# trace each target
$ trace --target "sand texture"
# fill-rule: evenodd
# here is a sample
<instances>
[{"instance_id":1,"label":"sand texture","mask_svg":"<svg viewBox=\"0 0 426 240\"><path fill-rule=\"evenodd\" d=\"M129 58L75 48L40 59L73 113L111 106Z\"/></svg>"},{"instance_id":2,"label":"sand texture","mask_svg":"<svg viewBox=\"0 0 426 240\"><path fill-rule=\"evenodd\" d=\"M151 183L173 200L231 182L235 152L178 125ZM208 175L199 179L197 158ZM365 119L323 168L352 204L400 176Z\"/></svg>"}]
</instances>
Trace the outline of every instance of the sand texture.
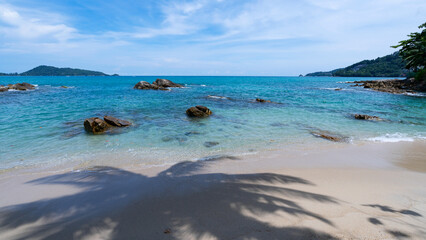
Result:
<instances>
[{"instance_id":1,"label":"sand texture","mask_svg":"<svg viewBox=\"0 0 426 240\"><path fill-rule=\"evenodd\" d=\"M426 239L426 175L419 166L423 166L421 159L426 160L425 143L388 144L373 144L362 146L332 147L307 151L283 151L279 150L247 157L223 156L204 161L184 162L169 166L141 170L96 166L78 171L49 173L39 172L20 174L0 174L0 239L227 239L256 239L263 240L286 239ZM414 158L414 167L410 162Z\"/></svg>"}]
</instances>

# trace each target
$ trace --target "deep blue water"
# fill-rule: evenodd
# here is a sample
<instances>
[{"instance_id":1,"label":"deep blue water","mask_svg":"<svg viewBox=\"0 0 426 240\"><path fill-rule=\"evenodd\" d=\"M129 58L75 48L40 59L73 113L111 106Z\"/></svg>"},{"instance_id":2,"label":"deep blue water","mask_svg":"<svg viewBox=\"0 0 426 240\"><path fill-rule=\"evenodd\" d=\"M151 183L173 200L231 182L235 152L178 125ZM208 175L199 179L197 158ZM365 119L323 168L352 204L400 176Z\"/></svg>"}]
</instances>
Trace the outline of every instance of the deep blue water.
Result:
<instances>
[{"instance_id":1,"label":"deep blue water","mask_svg":"<svg viewBox=\"0 0 426 240\"><path fill-rule=\"evenodd\" d=\"M0 77L0 84L27 82L39 85L35 91L17 91L0 93L0 169L8 169L12 167L61 163L76 161L82 165L101 159L112 161L123 161L129 164L157 164L195 159L218 154L241 154L279 146L283 147L295 144L313 144L327 141L310 135L310 129L320 129L348 137L351 142L374 141L404 141L424 140L426 136L426 97L387 94L353 87L343 82L357 80L362 78L297 77L164 77L187 87L170 91L134 90L133 85L142 80L153 82L157 77ZM132 121L134 126L112 135L89 135L84 132L83 123L85 118L108 115ZM200 120L189 119L185 114L186 109L196 105L205 105L213 111L213 116ZM352 118L355 113L375 115L387 120L382 122L359 121ZM256 98L264 98L280 104L274 104L252 102ZM209 95L225 96L230 99L209 98ZM216 146L206 147L206 142L217 142ZM64 90L63 85L71 87Z\"/></svg>"}]
</instances>

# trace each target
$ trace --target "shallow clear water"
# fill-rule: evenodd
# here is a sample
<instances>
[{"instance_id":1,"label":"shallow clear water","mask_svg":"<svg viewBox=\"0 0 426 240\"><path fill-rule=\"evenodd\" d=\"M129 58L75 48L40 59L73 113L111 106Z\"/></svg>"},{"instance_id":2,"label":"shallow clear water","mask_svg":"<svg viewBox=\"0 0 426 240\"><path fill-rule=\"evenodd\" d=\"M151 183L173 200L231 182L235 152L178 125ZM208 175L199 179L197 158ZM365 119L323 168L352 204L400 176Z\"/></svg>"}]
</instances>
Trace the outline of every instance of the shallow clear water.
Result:
<instances>
[{"instance_id":1,"label":"shallow clear water","mask_svg":"<svg viewBox=\"0 0 426 240\"><path fill-rule=\"evenodd\" d=\"M242 154L275 147L311 143L325 142L309 133L311 129L319 129L346 136L352 141L410 141L426 138L426 97L396 95L355 88L344 82L363 78L299 77L164 77L178 83L185 84L186 88L169 91L134 90L133 85L142 80L153 82L156 77L140 77L0 77L0 84L27 82L38 85L37 90L24 92L18 91L0 93L0 169L22 166L64 163L77 160L81 164L96 158L146 165L195 159L220 154ZM85 118L108 115L132 121L134 126L112 135L89 135L84 132L83 123ZM211 117L199 120L189 119L185 114L186 109L196 105L205 105L215 113ZM355 113L375 115L387 120L382 122L359 121L352 118ZM254 98L264 98L280 104L254 102ZM218 142L216 146L206 147L205 142ZM225 96L230 99L212 98L208 95ZM63 85L71 87L64 90Z\"/></svg>"}]
</instances>

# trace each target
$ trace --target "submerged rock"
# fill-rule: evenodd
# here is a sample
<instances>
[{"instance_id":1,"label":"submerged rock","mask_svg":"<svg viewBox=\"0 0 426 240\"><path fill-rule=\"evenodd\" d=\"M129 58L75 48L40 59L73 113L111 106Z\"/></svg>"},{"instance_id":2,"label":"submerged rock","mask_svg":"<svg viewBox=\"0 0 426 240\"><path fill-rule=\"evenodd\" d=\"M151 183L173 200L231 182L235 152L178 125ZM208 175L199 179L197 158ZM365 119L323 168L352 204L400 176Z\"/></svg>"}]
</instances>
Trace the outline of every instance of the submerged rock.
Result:
<instances>
[{"instance_id":1,"label":"submerged rock","mask_svg":"<svg viewBox=\"0 0 426 240\"><path fill-rule=\"evenodd\" d=\"M170 90L167 88L175 87L179 88L183 87L182 85L178 84L166 79L157 79L151 84L145 81L141 81L137 83L134 87L134 89L149 90L147 89L156 90Z\"/></svg>"},{"instance_id":2,"label":"submerged rock","mask_svg":"<svg viewBox=\"0 0 426 240\"><path fill-rule=\"evenodd\" d=\"M219 144L219 142L209 141L208 141L203 144L203 145L208 148L215 146Z\"/></svg>"},{"instance_id":3,"label":"submerged rock","mask_svg":"<svg viewBox=\"0 0 426 240\"><path fill-rule=\"evenodd\" d=\"M113 126L120 127L126 127L131 125L131 122L124 120L120 119L110 116L104 116L104 120L109 124Z\"/></svg>"},{"instance_id":4,"label":"submerged rock","mask_svg":"<svg viewBox=\"0 0 426 240\"><path fill-rule=\"evenodd\" d=\"M192 107L186 110L186 114L190 117L207 117L212 114L212 111L206 107L205 106L197 105L199 106Z\"/></svg>"},{"instance_id":5,"label":"submerged rock","mask_svg":"<svg viewBox=\"0 0 426 240\"><path fill-rule=\"evenodd\" d=\"M355 119L362 120L369 120L378 121L382 121L382 119L376 116L372 116L360 114L355 114L354 117Z\"/></svg>"},{"instance_id":6,"label":"submerged rock","mask_svg":"<svg viewBox=\"0 0 426 240\"><path fill-rule=\"evenodd\" d=\"M326 131L311 131L311 134L316 137L322 138L330 141L337 142L346 142L347 138L336 134L330 133Z\"/></svg>"},{"instance_id":7,"label":"submerged rock","mask_svg":"<svg viewBox=\"0 0 426 240\"><path fill-rule=\"evenodd\" d=\"M185 134L185 136L196 135L200 135L201 133L197 131L191 131L189 132L185 132L184 136Z\"/></svg>"},{"instance_id":8,"label":"submerged rock","mask_svg":"<svg viewBox=\"0 0 426 240\"><path fill-rule=\"evenodd\" d=\"M90 133L97 134L105 132L109 127L109 125L103 120L97 117L92 117L94 118L89 118L84 121L84 127L86 131Z\"/></svg>"},{"instance_id":9,"label":"submerged rock","mask_svg":"<svg viewBox=\"0 0 426 240\"><path fill-rule=\"evenodd\" d=\"M256 98L256 102L267 103L272 103L270 100L260 99L261 98Z\"/></svg>"}]
</instances>

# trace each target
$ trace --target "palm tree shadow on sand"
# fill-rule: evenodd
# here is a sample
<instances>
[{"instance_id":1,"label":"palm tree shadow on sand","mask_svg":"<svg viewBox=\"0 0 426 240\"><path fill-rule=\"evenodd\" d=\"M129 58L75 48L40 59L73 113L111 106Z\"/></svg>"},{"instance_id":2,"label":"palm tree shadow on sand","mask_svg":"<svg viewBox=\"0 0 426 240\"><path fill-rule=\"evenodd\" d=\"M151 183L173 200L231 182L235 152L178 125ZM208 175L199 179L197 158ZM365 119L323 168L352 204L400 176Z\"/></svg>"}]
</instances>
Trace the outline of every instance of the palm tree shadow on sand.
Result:
<instances>
[{"instance_id":1,"label":"palm tree shadow on sand","mask_svg":"<svg viewBox=\"0 0 426 240\"><path fill-rule=\"evenodd\" d=\"M247 174L226 174L218 173L200 174L196 172L212 162L223 160L219 158L207 161L185 162L176 164L155 176L149 177L120 169L100 166L87 171L60 174L37 179L27 183L37 185L69 185L82 190L75 194L6 207L0 209L0 237L2 232L10 239L185 239L257 239L261 240L288 239L336 239L326 233L303 227L277 227L259 219L269 214L281 213L301 217L310 217L333 227L333 222L300 206L295 200L300 199L338 205L338 201L328 196L287 188L291 184L313 185L311 182L297 177L269 173ZM19 234L7 234L17 228L21 229Z\"/></svg>"}]
</instances>

